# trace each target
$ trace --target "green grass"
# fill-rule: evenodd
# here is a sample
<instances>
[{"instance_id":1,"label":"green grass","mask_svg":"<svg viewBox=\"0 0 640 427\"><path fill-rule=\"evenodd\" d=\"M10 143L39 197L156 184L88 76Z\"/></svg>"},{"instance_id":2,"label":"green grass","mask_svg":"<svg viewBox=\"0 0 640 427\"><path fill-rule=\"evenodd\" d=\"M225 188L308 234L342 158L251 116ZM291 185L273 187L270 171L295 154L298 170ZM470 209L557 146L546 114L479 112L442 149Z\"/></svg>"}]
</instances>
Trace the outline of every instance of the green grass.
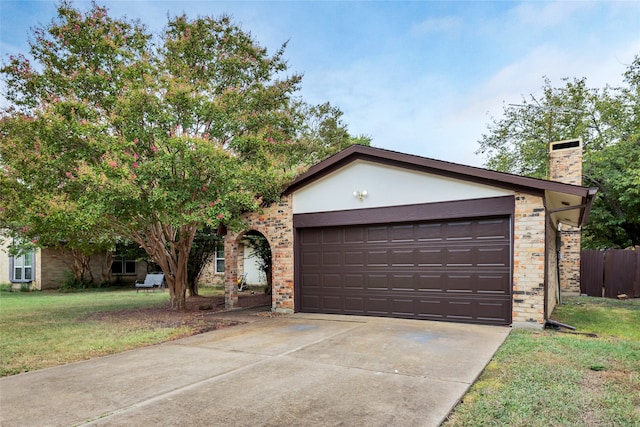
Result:
<instances>
[{"instance_id":1,"label":"green grass","mask_svg":"<svg viewBox=\"0 0 640 427\"><path fill-rule=\"evenodd\" d=\"M95 314L155 307L166 307L169 299L169 292L137 292L129 290L104 292L90 291L75 293L37 292L26 293L0 292L0 376L4 376L113 353L169 340L188 334L187 326L177 327L170 325L147 324L139 319L124 321L106 321ZM201 289L202 294L209 296L220 293L219 289Z\"/></svg>"},{"instance_id":2,"label":"green grass","mask_svg":"<svg viewBox=\"0 0 640 427\"><path fill-rule=\"evenodd\" d=\"M577 327L579 332L598 334L598 338L552 331L539 331L513 330L478 380L471 388L444 426L640 426L640 300L622 301L584 297L566 298L565 304L556 308L552 319Z\"/></svg>"}]
</instances>

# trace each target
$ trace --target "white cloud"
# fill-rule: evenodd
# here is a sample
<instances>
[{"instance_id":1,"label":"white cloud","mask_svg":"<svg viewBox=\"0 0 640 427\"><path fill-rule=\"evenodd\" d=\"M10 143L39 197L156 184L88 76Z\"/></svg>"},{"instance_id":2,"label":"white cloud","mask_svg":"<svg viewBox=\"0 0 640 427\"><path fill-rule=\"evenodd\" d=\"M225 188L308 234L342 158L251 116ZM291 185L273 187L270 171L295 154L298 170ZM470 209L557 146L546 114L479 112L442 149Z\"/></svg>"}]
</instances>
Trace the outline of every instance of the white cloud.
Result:
<instances>
[{"instance_id":1,"label":"white cloud","mask_svg":"<svg viewBox=\"0 0 640 427\"><path fill-rule=\"evenodd\" d=\"M551 26L561 25L571 20L577 12L583 12L590 7L590 2L570 1L558 1L554 2L524 2L520 4L512 10L511 14L517 24L531 28L540 29Z\"/></svg>"},{"instance_id":2,"label":"white cloud","mask_svg":"<svg viewBox=\"0 0 640 427\"><path fill-rule=\"evenodd\" d=\"M433 18L429 18L419 23L412 26L410 31L413 35L417 36L432 33L438 33L455 31L461 28L464 22L461 16L447 16L445 17Z\"/></svg>"}]
</instances>

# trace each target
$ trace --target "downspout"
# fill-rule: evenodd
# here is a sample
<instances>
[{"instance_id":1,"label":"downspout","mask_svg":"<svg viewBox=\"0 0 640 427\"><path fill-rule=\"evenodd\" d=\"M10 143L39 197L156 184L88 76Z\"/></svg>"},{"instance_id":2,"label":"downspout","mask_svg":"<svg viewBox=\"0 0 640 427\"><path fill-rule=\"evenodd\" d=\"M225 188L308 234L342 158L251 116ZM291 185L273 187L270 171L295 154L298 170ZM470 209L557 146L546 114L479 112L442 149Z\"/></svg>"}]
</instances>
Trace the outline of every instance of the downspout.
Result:
<instances>
[{"instance_id":1,"label":"downspout","mask_svg":"<svg viewBox=\"0 0 640 427\"><path fill-rule=\"evenodd\" d=\"M560 281L560 261L561 253L560 255L561 247L561 224L559 223L557 228L556 239L556 274L557 292L557 296L556 300L557 304L562 305L562 301Z\"/></svg>"},{"instance_id":2,"label":"downspout","mask_svg":"<svg viewBox=\"0 0 640 427\"><path fill-rule=\"evenodd\" d=\"M544 295L543 300L544 318L545 324L548 319L547 315L548 309L548 270L547 251L548 243L550 239L550 233L549 229L550 225L550 213L546 205L546 197L543 197L543 204L545 208L545 237L544 256L545 260L544 265Z\"/></svg>"}]
</instances>

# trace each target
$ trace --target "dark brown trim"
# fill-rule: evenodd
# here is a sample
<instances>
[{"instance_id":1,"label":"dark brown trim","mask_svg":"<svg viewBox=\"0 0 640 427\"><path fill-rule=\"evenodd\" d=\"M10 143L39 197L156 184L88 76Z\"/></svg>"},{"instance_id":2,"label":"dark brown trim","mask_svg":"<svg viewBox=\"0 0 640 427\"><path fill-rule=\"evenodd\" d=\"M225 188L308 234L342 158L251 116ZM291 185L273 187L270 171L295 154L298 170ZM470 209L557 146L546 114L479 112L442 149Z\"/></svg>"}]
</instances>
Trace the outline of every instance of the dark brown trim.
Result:
<instances>
[{"instance_id":1,"label":"dark brown trim","mask_svg":"<svg viewBox=\"0 0 640 427\"><path fill-rule=\"evenodd\" d=\"M285 189L284 195L297 190L358 159L393 166L429 173L531 194L538 195L546 190L581 196L588 199L590 192L589 188L552 181L526 177L443 161L361 145L354 145L312 167L305 173L301 175Z\"/></svg>"},{"instance_id":2,"label":"dark brown trim","mask_svg":"<svg viewBox=\"0 0 640 427\"><path fill-rule=\"evenodd\" d=\"M456 201L374 208L301 214L294 214L293 219L294 228L302 228L385 223L409 222L431 220L441 220L457 218L490 216L497 215L513 215L515 207L515 198L511 196Z\"/></svg>"}]
</instances>

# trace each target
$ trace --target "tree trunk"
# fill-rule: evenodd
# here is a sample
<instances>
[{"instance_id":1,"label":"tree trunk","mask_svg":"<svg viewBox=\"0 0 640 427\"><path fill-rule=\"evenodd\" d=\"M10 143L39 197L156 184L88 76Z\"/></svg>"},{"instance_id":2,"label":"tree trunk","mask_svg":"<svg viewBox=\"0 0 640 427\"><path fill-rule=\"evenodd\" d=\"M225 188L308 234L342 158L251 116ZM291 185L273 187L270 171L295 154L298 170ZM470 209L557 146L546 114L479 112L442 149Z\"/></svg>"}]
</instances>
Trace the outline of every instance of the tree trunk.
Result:
<instances>
[{"instance_id":1,"label":"tree trunk","mask_svg":"<svg viewBox=\"0 0 640 427\"><path fill-rule=\"evenodd\" d=\"M188 286L189 296L197 296L199 295L198 288L198 277L196 276L188 280Z\"/></svg>"},{"instance_id":2,"label":"tree trunk","mask_svg":"<svg viewBox=\"0 0 640 427\"><path fill-rule=\"evenodd\" d=\"M272 264L268 264L265 270L265 273L267 282L267 286L265 292L266 294L271 295L272 293L272 282L273 278L272 269Z\"/></svg>"},{"instance_id":3,"label":"tree trunk","mask_svg":"<svg viewBox=\"0 0 640 427\"><path fill-rule=\"evenodd\" d=\"M184 310L186 306L186 292L188 287L187 278L188 257L197 227L197 223L181 226L178 230L170 225L164 225L158 221L147 225L147 229L142 232L133 232L132 237L149 255L154 262L159 265L163 272L170 294L170 304L172 310Z\"/></svg>"},{"instance_id":4,"label":"tree trunk","mask_svg":"<svg viewBox=\"0 0 640 427\"><path fill-rule=\"evenodd\" d=\"M78 283L93 282L93 276L89 265L90 257L84 254L80 251L75 249L69 249L73 259L73 261L70 266L71 271L74 278ZM86 278L88 272L89 279Z\"/></svg>"},{"instance_id":5,"label":"tree trunk","mask_svg":"<svg viewBox=\"0 0 640 427\"><path fill-rule=\"evenodd\" d=\"M103 263L101 265L101 284L109 284L111 281L111 270L113 262L114 257L111 251L107 250L103 259Z\"/></svg>"}]
</instances>

